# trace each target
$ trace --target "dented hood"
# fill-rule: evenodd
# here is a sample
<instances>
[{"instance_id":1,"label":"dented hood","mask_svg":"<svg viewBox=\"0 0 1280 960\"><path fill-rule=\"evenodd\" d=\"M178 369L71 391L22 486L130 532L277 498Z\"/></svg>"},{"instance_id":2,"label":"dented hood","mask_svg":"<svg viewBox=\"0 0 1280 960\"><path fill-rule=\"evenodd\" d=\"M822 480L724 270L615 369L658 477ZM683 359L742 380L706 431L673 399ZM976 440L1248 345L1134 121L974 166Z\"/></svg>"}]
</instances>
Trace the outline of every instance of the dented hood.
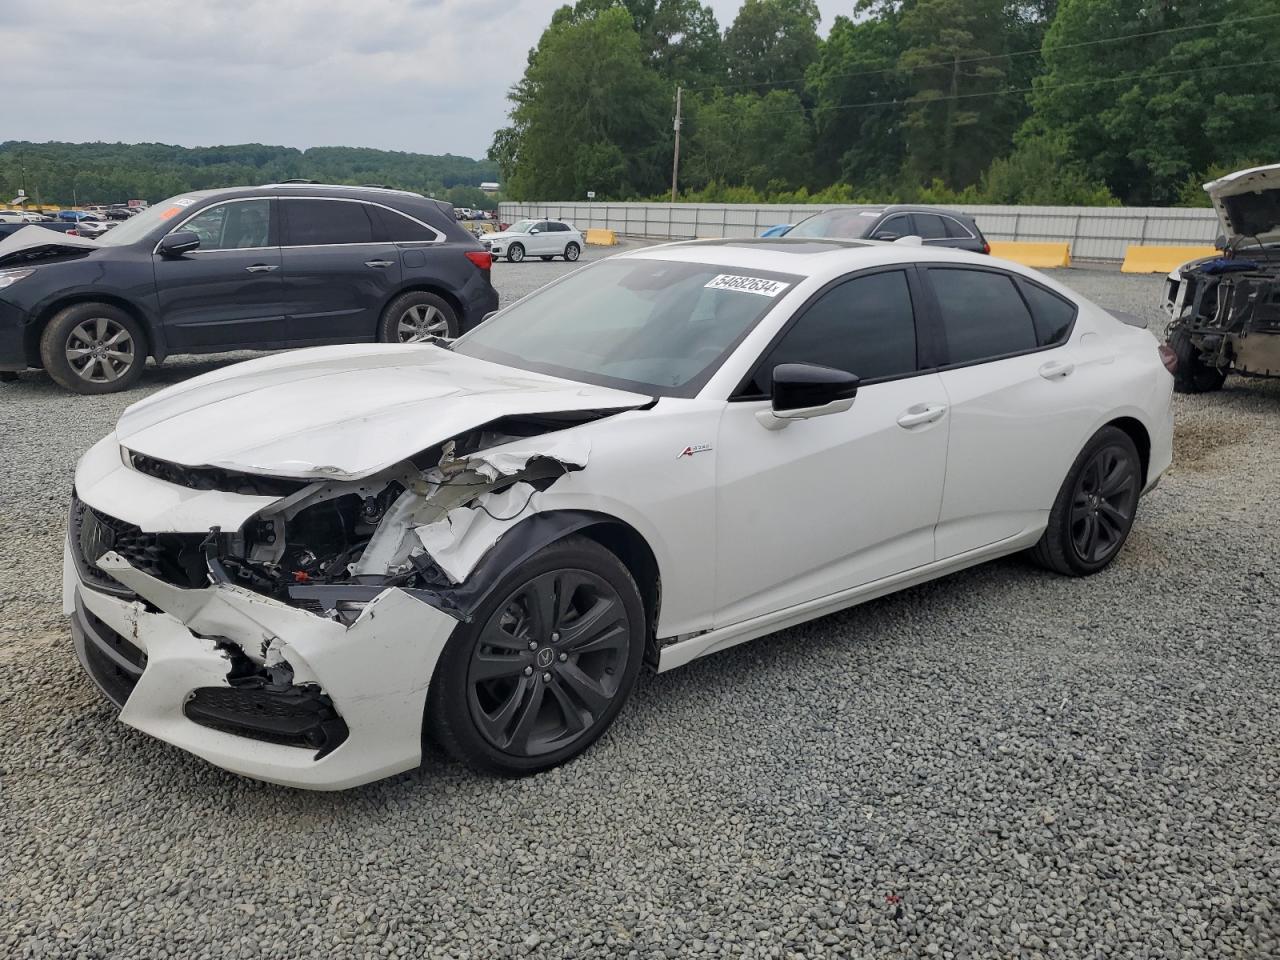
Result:
<instances>
[{"instance_id":1,"label":"dented hood","mask_svg":"<svg viewBox=\"0 0 1280 960\"><path fill-rule=\"evenodd\" d=\"M9 266L46 256L81 253L87 250L100 249L99 244L88 238L73 236L35 224L29 224L0 241L0 267Z\"/></svg>"},{"instance_id":2,"label":"dented hood","mask_svg":"<svg viewBox=\"0 0 1280 960\"><path fill-rule=\"evenodd\" d=\"M648 396L564 380L467 357L430 345L371 344L313 348L275 355L231 366L171 387L126 409L116 431L121 444L132 451L187 466L209 466L277 477L351 479L373 474L440 442L504 416L592 410L623 410L647 404Z\"/></svg>"},{"instance_id":3,"label":"dented hood","mask_svg":"<svg viewBox=\"0 0 1280 960\"><path fill-rule=\"evenodd\" d=\"M1203 188L1212 200L1228 242L1256 238L1263 242L1280 240L1280 163L1238 171L1206 184Z\"/></svg>"}]
</instances>

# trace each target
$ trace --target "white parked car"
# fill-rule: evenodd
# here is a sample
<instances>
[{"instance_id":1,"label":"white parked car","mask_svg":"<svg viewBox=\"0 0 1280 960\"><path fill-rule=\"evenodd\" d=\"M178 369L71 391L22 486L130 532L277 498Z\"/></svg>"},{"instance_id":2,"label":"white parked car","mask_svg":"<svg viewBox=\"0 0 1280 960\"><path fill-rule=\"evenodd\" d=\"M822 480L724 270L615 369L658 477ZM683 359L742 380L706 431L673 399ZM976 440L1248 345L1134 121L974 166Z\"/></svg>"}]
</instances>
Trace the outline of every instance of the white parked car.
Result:
<instances>
[{"instance_id":1,"label":"white parked car","mask_svg":"<svg viewBox=\"0 0 1280 960\"><path fill-rule=\"evenodd\" d=\"M0 223L32 223L45 222L52 219L39 213L20 210L0 210Z\"/></svg>"},{"instance_id":2,"label":"white parked car","mask_svg":"<svg viewBox=\"0 0 1280 960\"><path fill-rule=\"evenodd\" d=\"M510 262L520 262L527 256L538 256L545 261L561 255L566 261L576 261L580 257L584 241L582 233L571 224L556 220L524 219L510 226L507 230L487 234L479 239L496 259L505 256Z\"/></svg>"},{"instance_id":3,"label":"white parked car","mask_svg":"<svg viewBox=\"0 0 1280 960\"><path fill-rule=\"evenodd\" d=\"M336 790L417 766L425 727L450 753L480 769L513 776L555 766L589 747L624 705L643 662L662 672L733 645L1003 555L1024 551L1062 575L1089 575L1112 563L1129 533L1141 496L1171 463L1171 376L1157 341L1033 270L978 254L888 243L785 239L689 242L643 249L592 264L509 306L451 345L353 345L313 348L251 360L179 383L135 404L77 466L65 563L65 603L80 660L129 725L241 774L295 786Z\"/></svg>"}]
</instances>

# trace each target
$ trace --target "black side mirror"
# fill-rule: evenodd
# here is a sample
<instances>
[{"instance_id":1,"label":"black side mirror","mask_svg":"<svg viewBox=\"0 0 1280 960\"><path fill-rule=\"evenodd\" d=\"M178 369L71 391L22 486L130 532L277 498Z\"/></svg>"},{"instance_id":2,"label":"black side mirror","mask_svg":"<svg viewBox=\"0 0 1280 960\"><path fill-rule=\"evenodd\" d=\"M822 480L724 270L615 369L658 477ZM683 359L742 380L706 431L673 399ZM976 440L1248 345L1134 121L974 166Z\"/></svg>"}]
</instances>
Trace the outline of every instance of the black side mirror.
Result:
<instances>
[{"instance_id":1,"label":"black side mirror","mask_svg":"<svg viewBox=\"0 0 1280 960\"><path fill-rule=\"evenodd\" d=\"M847 410L856 396L860 380L857 376L848 372L820 365L804 363L785 363L775 366L772 372L772 410L775 415L787 419L800 419Z\"/></svg>"},{"instance_id":2,"label":"black side mirror","mask_svg":"<svg viewBox=\"0 0 1280 960\"><path fill-rule=\"evenodd\" d=\"M200 245L200 238L196 233L186 230L178 230L168 234L161 239L157 247L157 251L161 256L170 257L177 257L196 250Z\"/></svg>"}]
</instances>

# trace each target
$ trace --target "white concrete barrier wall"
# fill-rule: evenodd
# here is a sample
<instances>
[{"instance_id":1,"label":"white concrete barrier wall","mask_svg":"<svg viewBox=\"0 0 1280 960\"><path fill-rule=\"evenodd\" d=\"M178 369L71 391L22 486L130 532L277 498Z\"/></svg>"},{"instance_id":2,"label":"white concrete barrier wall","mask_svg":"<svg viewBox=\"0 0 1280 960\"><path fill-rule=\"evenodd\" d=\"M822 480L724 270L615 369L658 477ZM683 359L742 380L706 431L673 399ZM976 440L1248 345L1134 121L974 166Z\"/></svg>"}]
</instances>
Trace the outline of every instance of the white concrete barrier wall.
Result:
<instances>
[{"instance_id":1,"label":"white concrete barrier wall","mask_svg":"<svg viewBox=\"0 0 1280 960\"><path fill-rule=\"evenodd\" d=\"M988 240L1069 242L1073 259L1121 261L1129 244L1182 245L1211 245L1220 228L1212 209L1141 207L1084 207L960 205L948 208L972 214ZM549 203L501 203L501 218L509 223L526 216L568 220L582 230L591 227L613 229L621 235L654 239L678 239L756 236L775 224L792 223L823 210L836 209L840 205L755 205L575 202Z\"/></svg>"}]
</instances>

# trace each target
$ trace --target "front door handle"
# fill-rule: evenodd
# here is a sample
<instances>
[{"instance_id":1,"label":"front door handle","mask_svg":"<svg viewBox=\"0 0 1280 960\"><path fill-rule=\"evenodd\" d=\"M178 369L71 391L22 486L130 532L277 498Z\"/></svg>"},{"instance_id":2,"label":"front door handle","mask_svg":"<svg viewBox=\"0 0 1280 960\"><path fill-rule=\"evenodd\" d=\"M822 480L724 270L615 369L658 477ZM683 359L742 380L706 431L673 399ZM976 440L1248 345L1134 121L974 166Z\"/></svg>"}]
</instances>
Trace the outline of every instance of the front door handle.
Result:
<instances>
[{"instance_id":1,"label":"front door handle","mask_svg":"<svg viewBox=\"0 0 1280 960\"><path fill-rule=\"evenodd\" d=\"M1074 371L1074 364L1066 361L1055 361L1044 363L1039 369L1040 376L1048 380L1064 378L1069 375Z\"/></svg>"},{"instance_id":2,"label":"front door handle","mask_svg":"<svg viewBox=\"0 0 1280 960\"><path fill-rule=\"evenodd\" d=\"M897 421L898 425L907 429L936 421L944 415L948 408L946 404L925 404L921 403L912 406L899 417Z\"/></svg>"},{"instance_id":3,"label":"front door handle","mask_svg":"<svg viewBox=\"0 0 1280 960\"><path fill-rule=\"evenodd\" d=\"M277 269L279 265L267 264L254 264L245 268L248 272L255 273L270 272Z\"/></svg>"},{"instance_id":4,"label":"front door handle","mask_svg":"<svg viewBox=\"0 0 1280 960\"><path fill-rule=\"evenodd\" d=\"M365 261L365 265L370 268L383 269L392 266L393 261L387 260L372 260L368 261Z\"/></svg>"}]
</instances>

